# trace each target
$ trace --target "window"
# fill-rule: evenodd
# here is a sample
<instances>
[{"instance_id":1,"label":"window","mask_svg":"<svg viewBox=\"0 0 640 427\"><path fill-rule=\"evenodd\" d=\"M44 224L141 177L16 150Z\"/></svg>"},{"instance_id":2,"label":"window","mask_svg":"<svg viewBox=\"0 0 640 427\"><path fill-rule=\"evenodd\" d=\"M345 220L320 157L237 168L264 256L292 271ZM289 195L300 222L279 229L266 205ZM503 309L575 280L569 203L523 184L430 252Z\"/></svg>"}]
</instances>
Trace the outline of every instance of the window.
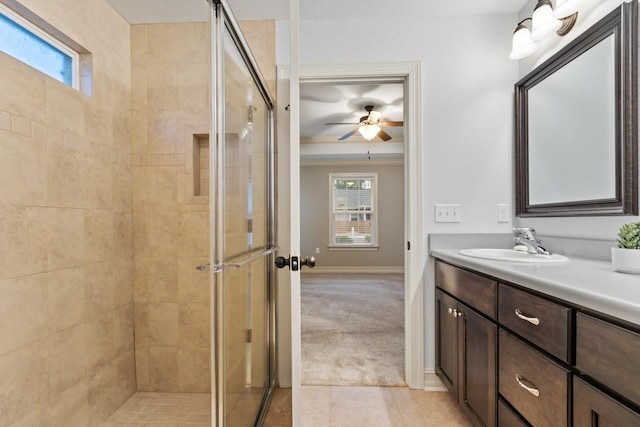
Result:
<instances>
[{"instance_id":1,"label":"window","mask_svg":"<svg viewBox=\"0 0 640 427\"><path fill-rule=\"evenodd\" d=\"M373 173L359 174L330 174L331 199L330 204L330 247L377 247L377 214L376 210L377 198L377 174Z\"/></svg>"},{"instance_id":2,"label":"window","mask_svg":"<svg viewBox=\"0 0 640 427\"><path fill-rule=\"evenodd\" d=\"M46 74L55 79L77 89L79 88L79 54L52 36L10 9L0 3L0 51L5 53Z\"/></svg>"}]
</instances>

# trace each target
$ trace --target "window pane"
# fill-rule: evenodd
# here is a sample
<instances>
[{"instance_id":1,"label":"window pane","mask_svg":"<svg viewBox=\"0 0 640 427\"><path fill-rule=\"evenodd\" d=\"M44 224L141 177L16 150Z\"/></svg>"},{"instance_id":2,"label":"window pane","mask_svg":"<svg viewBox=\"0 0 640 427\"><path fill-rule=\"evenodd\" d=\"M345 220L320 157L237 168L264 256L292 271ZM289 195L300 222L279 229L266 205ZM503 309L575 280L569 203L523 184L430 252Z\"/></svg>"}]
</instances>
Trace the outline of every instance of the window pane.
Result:
<instances>
[{"instance_id":1,"label":"window pane","mask_svg":"<svg viewBox=\"0 0 640 427\"><path fill-rule=\"evenodd\" d=\"M338 213L334 215L333 233L334 239L333 245L345 245L364 246L372 244L372 239L371 228L372 230L371 214L359 213L346 214Z\"/></svg>"},{"instance_id":2,"label":"window pane","mask_svg":"<svg viewBox=\"0 0 640 427\"><path fill-rule=\"evenodd\" d=\"M73 61L71 57L36 35L14 22L5 15L0 14L0 50L13 57L70 86L73 86L72 71L72 67Z\"/></svg>"}]
</instances>

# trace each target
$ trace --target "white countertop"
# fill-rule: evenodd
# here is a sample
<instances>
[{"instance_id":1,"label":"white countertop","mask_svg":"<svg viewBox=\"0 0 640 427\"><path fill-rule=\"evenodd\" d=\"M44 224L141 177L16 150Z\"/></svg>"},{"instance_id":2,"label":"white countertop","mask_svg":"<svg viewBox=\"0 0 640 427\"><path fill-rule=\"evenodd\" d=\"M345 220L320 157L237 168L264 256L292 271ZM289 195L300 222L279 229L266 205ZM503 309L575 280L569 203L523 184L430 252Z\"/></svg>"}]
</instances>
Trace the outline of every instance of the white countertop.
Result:
<instances>
[{"instance_id":1,"label":"white countertop","mask_svg":"<svg viewBox=\"0 0 640 427\"><path fill-rule=\"evenodd\" d=\"M570 262L559 264L526 264L469 257L461 254L458 249L431 249L432 256L455 265L469 269L549 295L635 324L640 325L640 275L620 273L615 271L610 262L570 257Z\"/></svg>"}]
</instances>

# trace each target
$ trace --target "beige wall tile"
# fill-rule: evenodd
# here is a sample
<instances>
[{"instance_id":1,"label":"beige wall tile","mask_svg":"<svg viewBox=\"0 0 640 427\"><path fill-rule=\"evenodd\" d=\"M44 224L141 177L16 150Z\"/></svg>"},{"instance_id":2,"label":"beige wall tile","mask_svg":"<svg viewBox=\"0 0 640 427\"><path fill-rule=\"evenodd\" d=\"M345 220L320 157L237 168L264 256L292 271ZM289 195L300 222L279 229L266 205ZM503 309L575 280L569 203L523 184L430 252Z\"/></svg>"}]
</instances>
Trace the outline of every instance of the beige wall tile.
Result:
<instances>
[{"instance_id":1,"label":"beige wall tile","mask_svg":"<svg viewBox=\"0 0 640 427\"><path fill-rule=\"evenodd\" d=\"M83 267L59 270L47 273L48 299L49 325L49 331L52 333L79 324L85 320L85 312L86 302Z\"/></svg>"},{"instance_id":2,"label":"beige wall tile","mask_svg":"<svg viewBox=\"0 0 640 427\"><path fill-rule=\"evenodd\" d=\"M49 336L49 397L53 399L58 396L64 391L81 381L86 376L85 361L85 330L84 323L64 330Z\"/></svg>"},{"instance_id":3,"label":"beige wall tile","mask_svg":"<svg viewBox=\"0 0 640 427\"><path fill-rule=\"evenodd\" d=\"M179 387L181 392L187 392L191 393L198 392L210 392L211 388L210 353L210 349L200 349L188 348L190 349L181 348L179 351Z\"/></svg>"},{"instance_id":4,"label":"beige wall tile","mask_svg":"<svg viewBox=\"0 0 640 427\"><path fill-rule=\"evenodd\" d=\"M4 354L23 346L40 340L48 335L47 297L46 274L38 274L12 279L0 280L0 354Z\"/></svg>"},{"instance_id":5,"label":"beige wall tile","mask_svg":"<svg viewBox=\"0 0 640 427\"><path fill-rule=\"evenodd\" d=\"M210 46L209 31L209 24L205 21L206 17L202 16L202 22L182 23L177 24L179 41L181 45L177 53L177 60L179 64L207 63L209 60L209 54L211 50Z\"/></svg>"},{"instance_id":6,"label":"beige wall tile","mask_svg":"<svg viewBox=\"0 0 640 427\"><path fill-rule=\"evenodd\" d=\"M210 307L208 303L189 303L187 304L180 304L180 316L179 339L181 348L199 348L210 349Z\"/></svg>"},{"instance_id":7,"label":"beige wall tile","mask_svg":"<svg viewBox=\"0 0 640 427\"><path fill-rule=\"evenodd\" d=\"M99 369L108 364L114 359L114 314L110 312L109 313L95 319L87 323L85 329L86 333L85 338L86 362L87 374L91 376L96 373Z\"/></svg>"},{"instance_id":8,"label":"beige wall tile","mask_svg":"<svg viewBox=\"0 0 640 427\"><path fill-rule=\"evenodd\" d=\"M143 24L135 24L130 26L130 35L131 39L130 43L131 49L131 59L134 66L140 63L146 63L147 59L146 57L147 49L147 25ZM132 90L134 90L137 82L133 79L132 84Z\"/></svg>"},{"instance_id":9,"label":"beige wall tile","mask_svg":"<svg viewBox=\"0 0 640 427\"><path fill-rule=\"evenodd\" d=\"M147 63L152 64L175 63L177 59L178 51L184 47L179 41L180 29L177 25L165 24L151 24L147 26Z\"/></svg>"},{"instance_id":10,"label":"beige wall tile","mask_svg":"<svg viewBox=\"0 0 640 427\"><path fill-rule=\"evenodd\" d=\"M149 376L149 347L136 346L135 350L136 378L137 387L138 391L150 391Z\"/></svg>"},{"instance_id":11,"label":"beige wall tile","mask_svg":"<svg viewBox=\"0 0 640 427\"><path fill-rule=\"evenodd\" d=\"M177 74L177 65L170 63L165 63L161 64L149 64L146 66L147 88L147 110L151 112L155 110L176 110L178 105Z\"/></svg>"},{"instance_id":12,"label":"beige wall tile","mask_svg":"<svg viewBox=\"0 0 640 427\"><path fill-rule=\"evenodd\" d=\"M114 340L114 346L115 356L127 354L133 355L134 349L134 315L133 302L114 311L113 318Z\"/></svg>"},{"instance_id":13,"label":"beige wall tile","mask_svg":"<svg viewBox=\"0 0 640 427\"><path fill-rule=\"evenodd\" d=\"M113 281L112 308L115 309L133 302L133 257L126 257L124 258L116 258L114 262Z\"/></svg>"},{"instance_id":14,"label":"beige wall tile","mask_svg":"<svg viewBox=\"0 0 640 427\"><path fill-rule=\"evenodd\" d=\"M133 168L132 174L133 186L133 208L136 212L149 211L177 211L178 203L178 190L177 167L172 166L152 167L146 167L140 166Z\"/></svg>"},{"instance_id":15,"label":"beige wall tile","mask_svg":"<svg viewBox=\"0 0 640 427\"><path fill-rule=\"evenodd\" d=\"M86 313L88 319L96 319L101 317L110 312L112 307L113 288L114 284L113 273L113 269L114 265L112 261L107 261L92 264L88 264L83 267L86 301Z\"/></svg>"},{"instance_id":16,"label":"beige wall tile","mask_svg":"<svg viewBox=\"0 0 640 427\"><path fill-rule=\"evenodd\" d=\"M178 225L178 216L176 212L151 212L139 213L134 210L133 221L133 234L134 250L135 256L150 257L163 257L176 256L178 253L177 241Z\"/></svg>"},{"instance_id":17,"label":"beige wall tile","mask_svg":"<svg viewBox=\"0 0 640 427\"><path fill-rule=\"evenodd\" d=\"M80 92L61 83L52 79L46 79L46 95L47 117L47 123L51 124L55 123L57 128L72 133L84 132L85 114L84 103Z\"/></svg>"},{"instance_id":18,"label":"beige wall tile","mask_svg":"<svg viewBox=\"0 0 640 427\"><path fill-rule=\"evenodd\" d=\"M112 259L114 247L114 215L112 211L92 210L87 210L85 214L84 259L86 263L92 263Z\"/></svg>"},{"instance_id":19,"label":"beige wall tile","mask_svg":"<svg viewBox=\"0 0 640 427\"><path fill-rule=\"evenodd\" d=\"M132 213L129 211L121 211L113 213L114 231L113 257L127 257L131 258L133 255L133 224Z\"/></svg>"},{"instance_id":20,"label":"beige wall tile","mask_svg":"<svg viewBox=\"0 0 640 427\"><path fill-rule=\"evenodd\" d=\"M109 417L119 406L122 402L118 392L118 374L115 364L109 363L101 368L98 372L88 378L88 399L90 411L89 414L89 425L97 425L102 421Z\"/></svg>"},{"instance_id":21,"label":"beige wall tile","mask_svg":"<svg viewBox=\"0 0 640 427\"><path fill-rule=\"evenodd\" d=\"M209 67L207 62L196 64L186 64L182 65L178 68L177 77L178 107L182 110L187 110L195 114L206 115L209 108L209 97L207 88L209 76Z\"/></svg>"},{"instance_id":22,"label":"beige wall tile","mask_svg":"<svg viewBox=\"0 0 640 427\"><path fill-rule=\"evenodd\" d=\"M179 303L149 303L149 342L151 347L166 346L178 346L179 338Z\"/></svg>"},{"instance_id":23,"label":"beige wall tile","mask_svg":"<svg viewBox=\"0 0 640 427\"><path fill-rule=\"evenodd\" d=\"M159 110L151 114L147 117L147 138L146 145L134 146L134 152L138 153L155 154L175 153L180 152L179 130L178 123L178 117L174 111Z\"/></svg>"},{"instance_id":24,"label":"beige wall tile","mask_svg":"<svg viewBox=\"0 0 640 427\"><path fill-rule=\"evenodd\" d=\"M46 101L45 75L24 64L4 54L0 58L0 74L3 78L0 79L0 91L3 95L0 99L0 110L6 111L41 122L44 122L47 116Z\"/></svg>"},{"instance_id":25,"label":"beige wall tile","mask_svg":"<svg viewBox=\"0 0 640 427\"><path fill-rule=\"evenodd\" d=\"M149 303L137 302L134 303L134 317L135 343L136 349L141 348L148 348L150 339L149 322Z\"/></svg>"},{"instance_id":26,"label":"beige wall tile","mask_svg":"<svg viewBox=\"0 0 640 427\"><path fill-rule=\"evenodd\" d=\"M85 381L81 381L68 389L51 401L51 418L50 427L85 427L89 425L88 387Z\"/></svg>"},{"instance_id":27,"label":"beige wall tile","mask_svg":"<svg viewBox=\"0 0 640 427\"><path fill-rule=\"evenodd\" d=\"M136 392L135 361L135 356L132 347L131 350L123 354L115 359L114 364L116 368L116 376L117 380L116 391L116 397L118 397L116 409L126 402L131 395Z\"/></svg>"},{"instance_id":28,"label":"beige wall tile","mask_svg":"<svg viewBox=\"0 0 640 427\"><path fill-rule=\"evenodd\" d=\"M113 204L113 179L111 161L104 158L93 155L85 155L87 172L84 188L84 195L85 207L93 209L111 209Z\"/></svg>"},{"instance_id":29,"label":"beige wall tile","mask_svg":"<svg viewBox=\"0 0 640 427\"><path fill-rule=\"evenodd\" d=\"M178 347L149 347L149 368L150 376L149 387L151 391L158 391L175 392L179 391L179 376Z\"/></svg>"},{"instance_id":30,"label":"beige wall tile","mask_svg":"<svg viewBox=\"0 0 640 427\"><path fill-rule=\"evenodd\" d=\"M40 206L45 204L47 193L47 147L45 142L4 131L0 131L0 172L0 200L5 203L26 204Z\"/></svg>"},{"instance_id":31,"label":"beige wall tile","mask_svg":"<svg viewBox=\"0 0 640 427\"><path fill-rule=\"evenodd\" d=\"M0 130L11 131L11 114L7 112L1 111L0 112Z\"/></svg>"},{"instance_id":32,"label":"beige wall tile","mask_svg":"<svg viewBox=\"0 0 640 427\"><path fill-rule=\"evenodd\" d=\"M179 253L183 256L208 256L209 252L209 213L205 211L198 211L194 212L180 212L178 217L179 229Z\"/></svg>"},{"instance_id":33,"label":"beige wall tile","mask_svg":"<svg viewBox=\"0 0 640 427\"><path fill-rule=\"evenodd\" d=\"M113 209L119 211L131 211L132 207L132 170L131 165L122 164L113 165Z\"/></svg>"},{"instance_id":34,"label":"beige wall tile","mask_svg":"<svg viewBox=\"0 0 640 427\"><path fill-rule=\"evenodd\" d=\"M13 132L19 134L26 136L31 136L31 124L30 120L20 116L12 115L12 125L11 127Z\"/></svg>"},{"instance_id":35,"label":"beige wall tile","mask_svg":"<svg viewBox=\"0 0 640 427\"><path fill-rule=\"evenodd\" d=\"M48 270L54 270L82 265L84 257L85 213L82 209L48 208L47 215Z\"/></svg>"},{"instance_id":36,"label":"beige wall tile","mask_svg":"<svg viewBox=\"0 0 640 427\"><path fill-rule=\"evenodd\" d=\"M50 145L48 152L47 175L47 181L48 185L47 194L47 201L49 206L64 207L85 207L85 188L87 167L86 154L66 149L56 145Z\"/></svg>"},{"instance_id":37,"label":"beige wall tile","mask_svg":"<svg viewBox=\"0 0 640 427\"><path fill-rule=\"evenodd\" d=\"M21 419L15 423L10 426L13 427L51 427L50 420L50 405L47 399L47 403L41 405L36 408L25 417Z\"/></svg>"},{"instance_id":38,"label":"beige wall tile","mask_svg":"<svg viewBox=\"0 0 640 427\"><path fill-rule=\"evenodd\" d=\"M194 302L209 303L210 299L210 288L209 279L210 273L198 271L194 268L198 265L203 265L209 262L209 259L205 257L180 257L178 261L179 302Z\"/></svg>"},{"instance_id":39,"label":"beige wall tile","mask_svg":"<svg viewBox=\"0 0 640 427\"><path fill-rule=\"evenodd\" d=\"M47 358L48 352L47 340L41 340L0 357L0 377L2 381L2 399L0 399L0 425L7 426L31 413L39 406L47 402L49 393L48 384Z\"/></svg>"},{"instance_id":40,"label":"beige wall tile","mask_svg":"<svg viewBox=\"0 0 640 427\"><path fill-rule=\"evenodd\" d=\"M47 271L47 208L13 206L0 203L0 237L0 255L0 279Z\"/></svg>"},{"instance_id":41,"label":"beige wall tile","mask_svg":"<svg viewBox=\"0 0 640 427\"><path fill-rule=\"evenodd\" d=\"M179 298L178 279L178 262L176 257L163 257L161 258L137 258L135 262L136 266L135 279L135 293L137 301L160 302L178 302Z\"/></svg>"},{"instance_id":42,"label":"beige wall tile","mask_svg":"<svg viewBox=\"0 0 640 427\"><path fill-rule=\"evenodd\" d=\"M131 137L132 145L131 149L134 154L147 154L148 136L148 115L145 108L143 111L133 110L131 114Z\"/></svg>"}]
</instances>

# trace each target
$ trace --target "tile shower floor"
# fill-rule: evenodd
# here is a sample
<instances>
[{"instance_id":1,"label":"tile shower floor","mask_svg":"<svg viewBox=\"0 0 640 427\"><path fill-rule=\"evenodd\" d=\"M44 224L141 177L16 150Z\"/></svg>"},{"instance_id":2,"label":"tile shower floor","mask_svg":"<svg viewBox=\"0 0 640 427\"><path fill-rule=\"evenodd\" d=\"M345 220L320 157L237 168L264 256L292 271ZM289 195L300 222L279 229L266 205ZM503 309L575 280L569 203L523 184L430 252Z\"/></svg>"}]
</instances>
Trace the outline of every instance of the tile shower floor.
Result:
<instances>
[{"instance_id":1,"label":"tile shower floor","mask_svg":"<svg viewBox=\"0 0 640 427\"><path fill-rule=\"evenodd\" d=\"M471 425L448 393L411 390L405 387L355 387L333 386L302 386L303 426L308 427L346 426L397 427L467 427ZM210 405L210 394L152 393L141 392L134 395L104 423L100 427L178 427L211 426ZM275 393L263 427L291 427L291 415L290 408L291 396L290 389L278 389Z\"/></svg>"},{"instance_id":2,"label":"tile shower floor","mask_svg":"<svg viewBox=\"0 0 640 427\"><path fill-rule=\"evenodd\" d=\"M211 427L211 411L210 394L198 393L164 393L138 392L131 397L110 417L99 427L149 427L153 426L164 427Z\"/></svg>"}]
</instances>

